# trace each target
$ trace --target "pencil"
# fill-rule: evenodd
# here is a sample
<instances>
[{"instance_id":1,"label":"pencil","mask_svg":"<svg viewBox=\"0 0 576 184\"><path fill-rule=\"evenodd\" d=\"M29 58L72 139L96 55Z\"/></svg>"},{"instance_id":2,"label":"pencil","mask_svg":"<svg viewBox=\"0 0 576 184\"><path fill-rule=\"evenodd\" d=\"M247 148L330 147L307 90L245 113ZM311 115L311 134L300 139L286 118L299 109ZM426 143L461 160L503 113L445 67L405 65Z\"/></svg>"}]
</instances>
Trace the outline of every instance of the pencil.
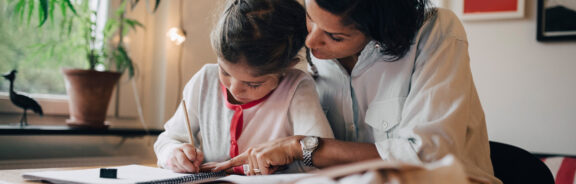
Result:
<instances>
[{"instance_id":1,"label":"pencil","mask_svg":"<svg viewBox=\"0 0 576 184\"><path fill-rule=\"evenodd\" d=\"M188 113L188 112L185 100L181 100L183 101L181 103L185 114L186 120L187 131L188 133L189 139L189 143L193 146L195 146L194 140L191 127L189 118Z\"/></svg>"}]
</instances>

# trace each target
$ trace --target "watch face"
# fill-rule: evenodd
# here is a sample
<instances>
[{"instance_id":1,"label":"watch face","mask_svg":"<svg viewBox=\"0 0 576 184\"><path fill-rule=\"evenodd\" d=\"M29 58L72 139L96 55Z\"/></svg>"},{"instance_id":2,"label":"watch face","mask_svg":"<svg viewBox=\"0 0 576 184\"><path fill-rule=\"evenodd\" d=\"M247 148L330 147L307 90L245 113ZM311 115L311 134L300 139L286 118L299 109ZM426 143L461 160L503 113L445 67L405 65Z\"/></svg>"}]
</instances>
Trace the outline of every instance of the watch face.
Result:
<instances>
[{"instance_id":1,"label":"watch face","mask_svg":"<svg viewBox=\"0 0 576 184\"><path fill-rule=\"evenodd\" d=\"M315 137L305 137L303 140L304 145L305 149L310 149L316 147L318 143L318 139Z\"/></svg>"}]
</instances>

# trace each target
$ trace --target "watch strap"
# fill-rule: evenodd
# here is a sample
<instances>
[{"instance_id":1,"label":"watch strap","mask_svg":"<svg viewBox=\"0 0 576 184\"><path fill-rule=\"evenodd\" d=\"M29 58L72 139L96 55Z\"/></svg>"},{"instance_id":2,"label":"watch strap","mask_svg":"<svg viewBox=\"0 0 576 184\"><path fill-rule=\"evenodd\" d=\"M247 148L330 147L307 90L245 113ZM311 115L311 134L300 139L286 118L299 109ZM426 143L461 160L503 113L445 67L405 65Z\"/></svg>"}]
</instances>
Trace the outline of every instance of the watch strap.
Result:
<instances>
[{"instance_id":1,"label":"watch strap","mask_svg":"<svg viewBox=\"0 0 576 184\"><path fill-rule=\"evenodd\" d=\"M313 167L312 158L312 151L309 151L303 150L303 161L304 165L311 167Z\"/></svg>"}]
</instances>

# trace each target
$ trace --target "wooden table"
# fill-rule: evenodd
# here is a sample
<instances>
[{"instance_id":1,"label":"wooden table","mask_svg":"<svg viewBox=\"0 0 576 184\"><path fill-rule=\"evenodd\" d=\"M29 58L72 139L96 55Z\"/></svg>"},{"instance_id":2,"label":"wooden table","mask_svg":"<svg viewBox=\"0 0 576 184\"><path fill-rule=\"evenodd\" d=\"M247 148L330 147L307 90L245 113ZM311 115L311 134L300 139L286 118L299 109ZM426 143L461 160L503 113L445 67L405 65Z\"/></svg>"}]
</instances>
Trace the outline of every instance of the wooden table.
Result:
<instances>
[{"instance_id":1,"label":"wooden table","mask_svg":"<svg viewBox=\"0 0 576 184\"><path fill-rule=\"evenodd\" d=\"M460 184L483 183L489 182L476 179L468 178L463 168L458 161L450 163L450 160L443 159L435 164L435 168L427 168L406 164L389 162L382 160L372 160L339 166L322 170L315 172L316 176L321 176L325 178L337 178L346 177L353 180L362 178L360 176L368 174L372 181L380 182L393 180L405 184L435 184L456 183ZM24 180L21 176L23 173L43 171L69 170L74 169L79 169L102 168L102 165L98 167L83 167L61 168L29 169L7 170L0 170L0 184L38 184L43 182L29 181ZM254 176L247 176L251 178L247 178L231 180L226 180L228 177L217 179L224 183L236 182L251 183L284 183L296 179L306 179L307 176L290 177L289 174L279 174L280 175ZM443 164L440 168L440 164Z\"/></svg>"},{"instance_id":2,"label":"wooden table","mask_svg":"<svg viewBox=\"0 0 576 184\"><path fill-rule=\"evenodd\" d=\"M23 179L21 175L24 173L34 172L45 171L67 170L80 169L95 168L93 167L72 167L70 168L52 168L30 169L24 169L4 170L0 170L0 184L37 184L42 183L44 182L34 181L27 181Z\"/></svg>"}]
</instances>

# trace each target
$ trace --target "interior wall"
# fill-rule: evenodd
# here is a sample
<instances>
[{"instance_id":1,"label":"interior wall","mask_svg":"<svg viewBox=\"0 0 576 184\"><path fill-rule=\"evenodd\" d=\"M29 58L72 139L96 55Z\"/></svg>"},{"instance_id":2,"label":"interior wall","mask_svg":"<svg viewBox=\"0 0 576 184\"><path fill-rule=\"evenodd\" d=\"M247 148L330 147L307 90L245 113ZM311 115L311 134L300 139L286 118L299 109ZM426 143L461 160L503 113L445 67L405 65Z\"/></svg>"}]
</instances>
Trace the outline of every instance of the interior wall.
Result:
<instances>
[{"instance_id":1,"label":"interior wall","mask_svg":"<svg viewBox=\"0 0 576 184\"><path fill-rule=\"evenodd\" d=\"M148 110L147 114L152 126L161 127L173 114L180 103L182 91L188 81L201 67L207 63L216 63L216 57L211 48L209 39L210 33L216 13L220 6L225 1L199 0L193 1L172 1L162 2L165 7L164 17L156 17L156 32L153 37L155 45L155 50L144 54L149 54L154 53L155 59L150 63L149 72L156 73L159 79L155 79L149 83L148 89L157 91L146 96L149 103L145 106ZM174 27L182 29L186 35L186 39L181 45L177 45L172 42L168 41L165 35L168 30ZM157 99L154 101L149 99Z\"/></svg>"},{"instance_id":2,"label":"interior wall","mask_svg":"<svg viewBox=\"0 0 576 184\"><path fill-rule=\"evenodd\" d=\"M526 0L525 18L504 20L468 21L463 22L468 35L472 71L486 116L488 131L490 139L519 146L529 151L544 153L555 153L576 155L576 90L576 41L542 43L536 40L536 15L537 0Z\"/></svg>"},{"instance_id":3,"label":"interior wall","mask_svg":"<svg viewBox=\"0 0 576 184\"><path fill-rule=\"evenodd\" d=\"M153 128L161 128L168 119L172 116L180 102L182 90L188 81L205 63L216 62L216 58L210 46L209 37L213 17L215 12L224 1L200 0L188 1L182 0L174 1L163 1L158 10L150 20L146 26L150 28L147 32L146 39L139 41L146 43L146 48L134 51L135 55L145 56L142 65L142 75L139 84L141 88L141 98L146 124ZM177 45L169 40L166 35L170 28L181 28L185 33L186 39L181 45Z\"/></svg>"}]
</instances>

